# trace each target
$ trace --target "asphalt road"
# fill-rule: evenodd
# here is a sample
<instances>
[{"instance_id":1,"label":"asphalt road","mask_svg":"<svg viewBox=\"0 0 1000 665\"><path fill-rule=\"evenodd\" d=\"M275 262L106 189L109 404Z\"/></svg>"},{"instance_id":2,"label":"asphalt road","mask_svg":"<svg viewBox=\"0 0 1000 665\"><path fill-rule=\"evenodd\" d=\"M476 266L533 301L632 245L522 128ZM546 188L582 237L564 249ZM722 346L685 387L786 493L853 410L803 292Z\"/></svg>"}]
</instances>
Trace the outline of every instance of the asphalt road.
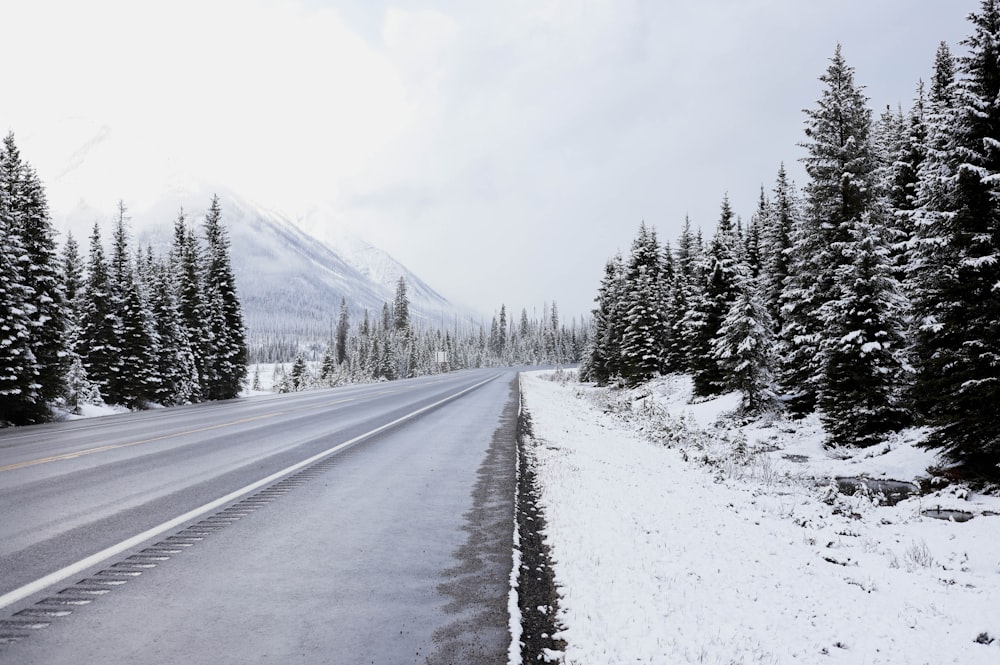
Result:
<instances>
[{"instance_id":1,"label":"asphalt road","mask_svg":"<svg viewBox=\"0 0 1000 665\"><path fill-rule=\"evenodd\" d=\"M514 372L470 371L421 379L177 408L0 432L0 663L505 663L508 645L507 594L513 522L516 386Z\"/></svg>"}]
</instances>

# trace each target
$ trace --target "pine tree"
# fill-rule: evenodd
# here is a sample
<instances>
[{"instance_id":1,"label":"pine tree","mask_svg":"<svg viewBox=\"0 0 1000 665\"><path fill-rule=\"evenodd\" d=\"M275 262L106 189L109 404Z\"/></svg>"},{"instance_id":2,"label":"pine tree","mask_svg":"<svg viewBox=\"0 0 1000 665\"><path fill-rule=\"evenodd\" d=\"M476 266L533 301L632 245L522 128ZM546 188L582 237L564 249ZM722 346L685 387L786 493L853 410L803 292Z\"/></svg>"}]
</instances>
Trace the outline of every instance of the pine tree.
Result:
<instances>
[{"instance_id":1,"label":"pine tree","mask_svg":"<svg viewBox=\"0 0 1000 665\"><path fill-rule=\"evenodd\" d=\"M621 338L618 334L618 323L615 318L621 306L622 283L624 279L621 255L616 255L607 261L596 299L597 307L593 310L594 332L586 361L582 370L583 379L595 382L599 385L607 385L614 376L620 375L621 361ZM526 310L522 311L519 339L523 340L527 333L528 324Z\"/></svg>"},{"instance_id":2,"label":"pine tree","mask_svg":"<svg viewBox=\"0 0 1000 665\"><path fill-rule=\"evenodd\" d=\"M974 475L1000 480L1000 420L989 416L1000 402L1000 263L1000 144L997 131L1000 124L1000 11L995 0L983 0L980 10L969 16L974 32L963 42L969 53L959 60L959 79L953 89L936 90L943 68L937 68L931 96L955 94L953 111L939 114L950 121L942 125L937 117L929 135L928 168L922 172L920 221L925 246L934 247L926 254L927 267L920 294L921 333L917 350L918 378L915 393L932 396L921 403L925 418L936 427L926 445L941 449L949 459Z\"/></svg>"},{"instance_id":3,"label":"pine tree","mask_svg":"<svg viewBox=\"0 0 1000 665\"><path fill-rule=\"evenodd\" d=\"M173 276L181 323L194 359L198 380L190 397L192 402L197 402L203 399L210 368L208 357L210 352L210 338L206 323L208 319L208 309L205 301L200 253L194 233L188 226L182 209L175 222L170 258L170 271Z\"/></svg>"},{"instance_id":4,"label":"pine tree","mask_svg":"<svg viewBox=\"0 0 1000 665\"><path fill-rule=\"evenodd\" d=\"M347 347L349 328L349 315L346 300L342 297L340 308L340 312L336 332L336 356L338 365L343 365L347 359Z\"/></svg>"},{"instance_id":5,"label":"pine tree","mask_svg":"<svg viewBox=\"0 0 1000 665\"><path fill-rule=\"evenodd\" d=\"M763 257L762 284L762 296L776 331L780 333L785 323L785 316L781 306L782 297L790 272L792 234L799 218L799 205L798 196L794 186L788 179L784 164L780 164L771 203L762 233L766 250Z\"/></svg>"},{"instance_id":6,"label":"pine tree","mask_svg":"<svg viewBox=\"0 0 1000 665\"><path fill-rule=\"evenodd\" d=\"M886 433L899 429L907 421L907 415L900 403L903 341L901 316L905 306L899 283L894 277L890 250L885 231L865 218L851 225L852 242L842 244L841 251L849 262L840 266L835 277L837 296L820 307L820 318L827 331L823 342L824 388L819 400L823 421L832 443L837 445L866 447L879 443Z\"/></svg>"},{"instance_id":7,"label":"pine tree","mask_svg":"<svg viewBox=\"0 0 1000 665\"><path fill-rule=\"evenodd\" d=\"M674 264L673 277L668 287L666 311L665 315L669 330L667 345L664 352L666 364L669 371L685 372L691 368L691 359L695 352L697 336L697 326L700 322L698 306L703 291L702 260L702 247L691 228L690 221L687 217L678 242Z\"/></svg>"},{"instance_id":8,"label":"pine tree","mask_svg":"<svg viewBox=\"0 0 1000 665\"><path fill-rule=\"evenodd\" d=\"M152 267L149 288L150 309L158 342L155 361L156 373L160 382L154 394L154 401L165 406L190 403L198 392L198 378L194 355L182 319L169 266L163 262L157 262Z\"/></svg>"},{"instance_id":9,"label":"pine tree","mask_svg":"<svg viewBox=\"0 0 1000 665\"><path fill-rule=\"evenodd\" d=\"M160 381L155 360L157 342L148 305L143 296L131 257L127 226L126 209L123 202L119 202L118 213L114 227L111 260L111 284L112 302L117 306L119 361L121 367L110 387L108 397L110 401L134 408L142 408L155 398Z\"/></svg>"},{"instance_id":10,"label":"pine tree","mask_svg":"<svg viewBox=\"0 0 1000 665\"><path fill-rule=\"evenodd\" d=\"M26 163L14 167L18 172L15 176L19 193L14 215L21 237L25 260L22 269L22 279L28 290L31 312L31 328L30 343L37 365L40 400L51 403L63 395L65 386L64 379L68 366L66 335L66 315L60 267L55 242L55 232L50 219L44 187L32 167ZM5 147L9 153L16 150L13 144L13 135L8 135Z\"/></svg>"},{"instance_id":11,"label":"pine tree","mask_svg":"<svg viewBox=\"0 0 1000 665\"><path fill-rule=\"evenodd\" d=\"M820 79L826 86L815 109L807 110L806 144L807 156L803 159L810 181L806 187L808 210L793 232L790 274L781 298L786 320L781 335L785 346L781 380L790 409L797 414L813 411L824 386L824 369L826 361L822 356L826 331L819 313L820 306L836 297L835 276L846 260L839 248L850 242L852 225L871 212L876 202L875 176L878 165L871 138L872 120L866 97L854 81L853 69L846 64L838 44L828 69Z\"/></svg>"},{"instance_id":12,"label":"pine tree","mask_svg":"<svg viewBox=\"0 0 1000 665\"><path fill-rule=\"evenodd\" d=\"M662 344L665 337L665 321L661 308L663 299L660 291L662 270L661 261L661 250L654 231L642 223L633 244L624 280L624 299L625 325L621 342L621 376L630 384L634 385L650 379L657 375L663 367Z\"/></svg>"},{"instance_id":13,"label":"pine tree","mask_svg":"<svg viewBox=\"0 0 1000 665\"><path fill-rule=\"evenodd\" d=\"M84 307L77 350L87 375L96 386L105 400L111 403L120 403L119 376L123 370L120 360L120 324L98 224L95 224L90 240L84 301Z\"/></svg>"},{"instance_id":14,"label":"pine tree","mask_svg":"<svg viewBox=\"0 0 1000 665\"><path fill-rule=\"evenodd\" d=\"M410 329L409 300L407 294L407 290L405 278L401 276L397 282L395 296L393 306L393 329L401 333Z\"/></svg>"},{"instance_id":15,"label":"pine tree","mask_svg":"<svg viewBox=\"0 0 1000 665\"><path fill-rule=\"evenodd\" d=\"M754 415L773 405L775 400L772 371L774 361L773 350L773 323L764 302L758 282L748 266L738 272L735 299L712 343L712 353L726 374L726 388L743 392L740 412L746 416Z\"/></svg>"},{"instance_id":16,"label":"pine tree","mask_svg":"<svg viewBox=\"0 0 1000 665\"><path fill-rule=\"evenodd\" d=\"M79 334L79 327L82 319L83 299L85 288L84 268L78 245L72 233L67 233L67 237L63 247L62 256L62 282L66 307L67 329L67 346L74 351Z\"/></svg>"},{"instance_id":17,"label":"pine tree","mask_svg":"<svg viewBox=\"0 0 1000 665\"><path fill-rule=\"evenodd\" d=\"M28 288L23 280L21 258L24 254L20 235L15 227L6 154L0 152L0 424L25 424L37 421L42 417L36 361L31 349L30 337L32 324L27 303L29 297Z\"/></svg>"},{"instance_id":18,"label":"pine tree","mask_svg":"<svg viewBox=\"0 0 1000 665\"><path fill-rule=\"evenodd\" d=\"M695 394L702 396L717 394L725 390L726 386L725 372L712 352L712 345L735 299L738 274L738 247L740 243L727 194L722 201L720 220L705 259L704 266L706 278L704 289L694 304L696 315L695 334L691 361Z\"/></svg>"},{"instance_id":19,"label":"pine tree","mask_svg":"<svg viewBox=\"0 0 1000 665\"><path fill-rule=\"evenodd\" d=\"M208 399L228 399L237 397L244 384L247 372L247 353L244 322L241 304L236 292L235 278L231 266L228 234L221 221L221 208L218 196L214 196L205 219L204 230L208 248L204 256L204 282L205 298L209 314L208 353L211 371L206 371L207 381L204 387L205 395Z\"/></svg>"}]
</instances>

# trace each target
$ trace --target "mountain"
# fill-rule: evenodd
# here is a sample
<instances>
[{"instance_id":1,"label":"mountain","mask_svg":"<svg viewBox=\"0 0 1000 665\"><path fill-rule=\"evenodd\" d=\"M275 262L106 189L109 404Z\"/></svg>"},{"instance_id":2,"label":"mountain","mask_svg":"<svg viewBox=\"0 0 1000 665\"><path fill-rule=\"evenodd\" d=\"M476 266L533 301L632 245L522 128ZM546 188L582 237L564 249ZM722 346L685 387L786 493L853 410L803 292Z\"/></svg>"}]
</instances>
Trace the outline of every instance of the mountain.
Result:
<instances>
[{"instance_id":1,"label":"mountain","mask_svg":"<svg viewBox=\"0 0 1000 665\"><path fill-rule=\"evenodd\" d=\"M277 212L262 208L235 194L193 183L172 187L164 197L140 210L129 210L130 226L136 241L143 246L150 245L159 253L168 251L175 221L182 208L189 223L200 224L214 193L219 194L224 222L230 233L232 263L245 313L251 346L297 344L320 349L330 337L339 314L342 297L348 305L352 326L359 323L366 309L373 321L381 316L384 304L393 302L399 277L405 278L412 319L434 325L450 325L455 319L479 321L476 315L452 303L384 251L355 236L340 231L331 244L306 233L294 220ZM81 202L68 213L54 215L58 227L72 230L84 252L94 221L100 221L104 238L110 238L113 208L102 213Z\"/></svg>"}]
</instances>

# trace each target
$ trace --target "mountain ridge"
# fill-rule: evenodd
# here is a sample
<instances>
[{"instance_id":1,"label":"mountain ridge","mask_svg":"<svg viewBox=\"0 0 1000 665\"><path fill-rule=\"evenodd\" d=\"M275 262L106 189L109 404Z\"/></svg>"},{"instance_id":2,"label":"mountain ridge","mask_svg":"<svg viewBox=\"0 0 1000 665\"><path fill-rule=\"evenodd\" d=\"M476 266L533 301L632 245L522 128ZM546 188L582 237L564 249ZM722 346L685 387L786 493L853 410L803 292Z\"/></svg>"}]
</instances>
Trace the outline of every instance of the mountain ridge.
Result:
<instances>
[{"instance_id":1,"label":"mountain ridge","mask_svg":"<svg viewBox=\"0 0 1000 665\"><path fill-rule=\"evenodd\" d=\"M340 312L341 298L346 302L352 327L359 324L366 309L371 320L381 317L384 304L393 302L399 277L405 279L412 319L443 327L457 320L479 323L480 315L454 304L386 252L341 228L337 230L335 242L326 242L307 232L291 217L256 204L232 191L191 182L171 187L156 203L126 212L134 244L151 247L161 255L170 248L174 223L182 210L187 222L198 227L214 195L219 195L223 222L229 233L232 264L245 315L250 347L293 343L306 348L320 348L328 340ZM112 212L101 213L81 199L70 212L52 214L55 225L65 231L73 231L83 252L95 221L100 223L103 238L110 239Z\"/></svg>"}]
</instances>

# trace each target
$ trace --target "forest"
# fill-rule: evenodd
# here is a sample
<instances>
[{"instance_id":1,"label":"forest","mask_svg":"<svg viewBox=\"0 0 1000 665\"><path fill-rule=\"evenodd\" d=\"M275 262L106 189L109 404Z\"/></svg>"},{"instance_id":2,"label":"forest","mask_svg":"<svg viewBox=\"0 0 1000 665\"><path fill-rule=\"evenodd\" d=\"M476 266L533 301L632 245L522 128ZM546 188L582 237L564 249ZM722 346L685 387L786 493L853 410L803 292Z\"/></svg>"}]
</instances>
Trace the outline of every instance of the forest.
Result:
<instances>
[{"instance_id":1,"label":"forest","mask_svg":"<svg viewBox=\"0 0 1000 665\"><path fill-rule=\"evenodd\" d=\"M242 310L230 264L228 237L217 196L212 200L199 236L182 211L175 221L173 243L167 256L157 256L151 248L132 247L126 208L121 202L113 224L110 255L106 255L100 225L95 223L85 261L74 237L69 233L60 249L57 245L43 186L32 166L21 158L12 133L5 137L0 155L0 313L0 425L21 425L47 421L61 413L77 413L82 404L111 404L134 409L236 397L245 383L247 356Z\"/></svg>"},{"instance_id":2,"label":"forest","mask_svg":"<svg viewBox=\"0 0 1000 665\"><path fill-rule=\"evenodd\" d=\"M325 345L298 339L268 340L248 330L231 263L229 238L218 196L214 197L198 229L181 209L175 220L169 249L162 257L150 246L136 246L124 203L119 203L107 248L99 222L93 226L86 259L71 232L58 246L43 185L31 165L22 159L12 132L5 138L0 153L0 349L0 426L33 424L80 412L83 405L118 405L132 410L232 398L258 386L261 358L295 359L290 370L283 373L275 388L281 392L411 377L470 367L578 363L588 342L588 323L561 325L556 303L545 304L542 320L529 319L526 309L517 321L508 320L505 305L489 324L457 321L450 331L419 324L410 319L406 280L399 278L395 300L371 318L366 309L360 321L350 322L348 302L341 301L336 327Z\"/></svg>"},{"instance_id":3,"label":"forest","mask_svg":"<svg viewBox=\"0 0 1000 665\"><path fill-rule=\"evenodd\" d=\"M741 417L752 418L771 411L794 416L819 412L832 446L870 447L904 426L928 426L925 446L940 450L952 466L946 472L966 478L1000 481L1000 421L994 414L1000 399L1000 25L997 2L984 0L979 11L970 15L971 33L962 43L967 52L957 57L945 42L937 48L929 82L919 82L909 109L887 107L877 118L839 44L820 78L824 89L814 106L806 110L803 162L808 180L799 191L781 165L772 188L762 187L758 207L747 223L735 216L725 196L716 230L708 241L688 223L674 245L659 242L655 229L642 224L627 256L616 255L607 262L597 296L593 334L582 366L582 378L602 384L635 385L662 373L683 372L693 375L696 394L706 396L742 390Z\"/></svg>"}]
</instances>

